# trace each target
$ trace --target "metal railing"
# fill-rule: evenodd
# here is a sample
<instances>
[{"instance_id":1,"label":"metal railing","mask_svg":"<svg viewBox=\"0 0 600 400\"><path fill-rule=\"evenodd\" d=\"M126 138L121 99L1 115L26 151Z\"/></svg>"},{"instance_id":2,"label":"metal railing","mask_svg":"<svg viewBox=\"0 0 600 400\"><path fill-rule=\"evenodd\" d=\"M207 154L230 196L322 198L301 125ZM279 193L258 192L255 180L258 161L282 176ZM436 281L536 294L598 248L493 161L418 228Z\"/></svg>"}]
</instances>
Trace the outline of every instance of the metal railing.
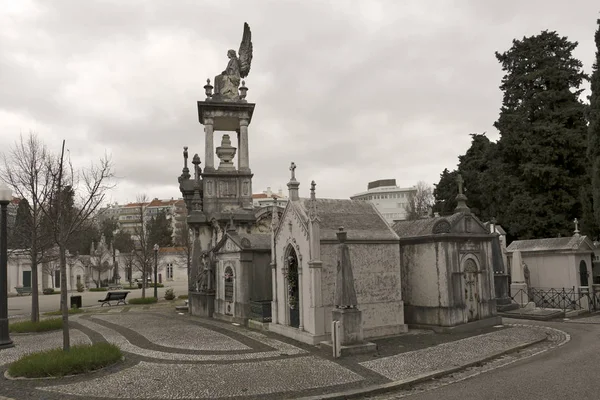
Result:
<instances>
[{"instance_id":1,"label":"metal railing","mask_svg":"<svg viewBox=\"0 0 600 400\"><path fill-rule=\"evenodd\" d=\"M520 289L515 293L511 293L511 299L522 307L525 307L532 303L538 308L545 309L559 309L563 311L581 310L588 311L592 311L600 308L600 293L590 292L590 289L582 287L578 289L574 288L529 288L526 290Z\"/></svg>"}]
</instances>

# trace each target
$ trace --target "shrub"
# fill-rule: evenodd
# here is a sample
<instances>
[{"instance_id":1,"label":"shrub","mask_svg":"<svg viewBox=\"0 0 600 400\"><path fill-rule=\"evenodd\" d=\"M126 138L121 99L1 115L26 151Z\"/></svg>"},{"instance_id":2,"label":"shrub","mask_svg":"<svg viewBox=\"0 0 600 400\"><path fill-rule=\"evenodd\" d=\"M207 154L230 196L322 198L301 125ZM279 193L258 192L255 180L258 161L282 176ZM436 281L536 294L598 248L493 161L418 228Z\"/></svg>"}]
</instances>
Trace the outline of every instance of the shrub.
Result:
<instances>
[{"instance_id":1,"label":"shrub","mask_svg":"<svg viewBox=\"0 0 600 400\"><path fill-rule=\"evenodd\" d=\"M99 369L112 364L122 359L122 354L119 348L112 344L102 342L89 345L82 345L72 346L70 350L66 352L61 349L55 349L39 352L29 354L21 358L10 365L8 372L11 376L16 377L38 378L43 377L61 377L67 375L79 374Z\"/></svg>"},{"instance_id":2,"label":"shrub","mask_svg":"<svg viewBox=\"0 0 600 400\"><path fill-rule=\"evenodd\" d=\"M85 288L85 286L81 283L77 283L76 288L77 286L77 292L84 292Z\"/></svg>"},{"instance_id":3,"label":"shrub","mask_svg":"<svg viewBox=\"0 0 600 400\"><path fill-rule=\"evenodd\" d=\"M78 308L69 308L68 311L69 314L77 314L86 312L82 309ZM42 315L52 316L57 315L62 315L62 314L61 310L56 310L58 311L46 312Z\"/></svg>"},{"instance_id":4,"label":"shrub","mask_svg":"<svg viewBox=\"0 0 600 400\"><path fill-rule=\"evenodd\" d=\"M184 300L188 299L188 295L181 295L177 297L179 298L177 299L181 299Z\"/></svg>"},{"instance_id":5,"label":"shrub","mask_svg":"<svg viewBox=\"0 0 600 400\"><path fill-rule=\"evenodd\" d=\"M43 294L46 295L55 294L55 292L53 288L46 288L44 289L43 290Z\"/></svg>"},{"instance_id":6,"label":"shrub","mask_svg":"<svg viewBox=\"0 0 600 400\"><path fill-rule=\"evenodd\" d=\"M108 291L108 288L106 287L102 287L98 288L90 288L89 291L92 292L99 292Z\"/></svg>"},{"instance_id":7,"label":"shrub","mask_svg":"<svg viewBox=\"0 0 600 400\"><path fill-rule=\"evenodd\" d=\"M133 298L129 300L129 304L152 304L157 302L157 299L153 297L148 297L144 298Z\"/></svg>"},{"instance_id":8,"label":"shrub","mask_svg":"<svg viewBox=\"0 0 600 400\"><path fill-rule=\"evenodd\" d=\"M58 330L62 328L62 318L53 318L49 319L45 319L38 322L22 321L9 324L9 328L10 332L17 333L43 332L47 331Z\"/></svg>"},{"instance_id":9,"label":"shrub","mask_svg":"<svg viewBox=\"0 0 600 400\"><path fill-rule=\"evenodd\" d=\"M165 298L167 300L174 300L175 298L174 290L171 288L170 288L165 291L164 299Z\"/></svg>"},{"instance_id":10,"label":"shrub","mask_svg":"<svg viewBox=\"0 0 600 400\"><path fill-rule=\"evenodd\" d=\"M150 282L147 286L147 287L154 288L156 286L158 288L164 288L164 284L160 283L155 283L157 284L151 283Z\"/></svg>"}]
</instances>

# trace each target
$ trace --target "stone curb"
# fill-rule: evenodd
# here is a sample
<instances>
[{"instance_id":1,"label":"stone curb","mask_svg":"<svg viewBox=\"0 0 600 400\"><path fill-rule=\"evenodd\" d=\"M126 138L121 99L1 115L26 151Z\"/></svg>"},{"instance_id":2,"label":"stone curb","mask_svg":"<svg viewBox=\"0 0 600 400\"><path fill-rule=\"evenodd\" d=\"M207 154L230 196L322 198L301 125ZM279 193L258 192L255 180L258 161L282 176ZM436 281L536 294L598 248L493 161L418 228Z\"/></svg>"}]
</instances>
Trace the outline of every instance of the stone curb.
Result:
<instances>
[{"instance_id":1,"label":"stone curb","mask_svg":"<svg viewBox=\"0 0 600 400\"><path fill-rule=\"evenodd\" d=\"M494 353L471 362L465 363L461 365L420 375L406 379L378 385L374 385L363 388L351 390L343 392L297 398L294 400L341 400L360 397L368 395L375 395L402 389L415 384L430 380L462 370L467 368L520 350L548 340L547 338L543 338L505 350ZM563 331L557 329L546 327L541 328L544 329L553 330L566 336L566 339L559 343L556 348L570 341L570 335ZM508 326L518 326L536 329L541 329L535 326L522 324L504 324ZM549 349L545 349L530 356L533 356L542 353Z\"/></svg>"}]
</instances>

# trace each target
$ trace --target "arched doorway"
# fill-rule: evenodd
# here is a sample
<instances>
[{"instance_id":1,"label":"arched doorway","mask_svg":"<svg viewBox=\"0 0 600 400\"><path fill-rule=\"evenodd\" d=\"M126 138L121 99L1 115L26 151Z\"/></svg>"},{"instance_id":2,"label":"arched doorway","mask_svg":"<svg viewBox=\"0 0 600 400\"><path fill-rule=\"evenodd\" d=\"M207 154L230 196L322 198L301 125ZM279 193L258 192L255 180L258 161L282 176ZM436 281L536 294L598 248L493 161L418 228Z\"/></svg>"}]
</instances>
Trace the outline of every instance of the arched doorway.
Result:
<instances>
[{"instance_id":1,"label":"arched doorway","mask_svg":"<svg viewBox=\"0 0 600 400\"><path fill-rule=\"evenodd\" d=\"M579 265L580 285L581 286L589 286L589 284L588 280L589 276L587 269L587 265L585 261L581 260Z\"/></svg>"},{"instance_id":2,"label":"arched doorway","mask_svg":"<svg viewBox=\"0 0 600 400\"><path fill-rule=\"evenodd\" d=\"M298 269L298 258L294 249L291 246L287 252L286 262L287 266L287 301L289 312L289 325L293 327L298 328L300 324L299 312L300 306L299 278Z\"/></svg>"},{"instance_id":3,"label":"arched doorway","mask_svg":"<svg viewBox=\"0 0 600 400\"><path fill-rule=\"evenodd\" d=\"M464 283L465 301L467 308L468 315L467 316L469 322L474 321L479 319L479 315L478 270L476 262L472 258L468 258L464 263L463 275Z\"/></svg>"}]
</instances>

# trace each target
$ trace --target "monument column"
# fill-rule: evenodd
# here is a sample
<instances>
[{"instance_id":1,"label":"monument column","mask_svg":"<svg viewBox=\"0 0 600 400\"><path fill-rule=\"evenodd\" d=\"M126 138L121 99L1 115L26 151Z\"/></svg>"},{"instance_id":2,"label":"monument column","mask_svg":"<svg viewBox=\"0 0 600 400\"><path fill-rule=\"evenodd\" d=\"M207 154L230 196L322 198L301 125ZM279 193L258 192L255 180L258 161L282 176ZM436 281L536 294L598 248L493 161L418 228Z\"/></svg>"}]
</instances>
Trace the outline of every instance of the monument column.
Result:
<instances>
[{"instance_id":1,"label":"monument column","mask_svg":"<svg viewBox=\"0 0 600 400\"><path fill-rule=\"evenodd\" d=\"M204 118L205 143L205 171L210 170L214 171L214 156L215 152L213 140L213 118Z\"/></svg>"},{"instance_id":2,"label":"monument column","mask_svg":"<svg viewBox=\"0 0 600 400\"><path fill-rule=\"evenodd\" d=\"M240 119L239 124L240 124L239 137L239 141L238 145L239 149L239 157L238 170L249 170L249 158L248 135L248 119Z\"/></svg>"},{"instance_id":3,"label":"monument column","mask_svg":"<svg viewBox=\"0 0 600 400\"><path fill-rule=\"evenodd\" d=\"M303 332L304 328L303 319L304 303L303 281L302 270L302 257L300 254L298 257L298 292L300 295L300 301L298 301L299 323L298 329Z\"/></svg>"}]
</instances>

